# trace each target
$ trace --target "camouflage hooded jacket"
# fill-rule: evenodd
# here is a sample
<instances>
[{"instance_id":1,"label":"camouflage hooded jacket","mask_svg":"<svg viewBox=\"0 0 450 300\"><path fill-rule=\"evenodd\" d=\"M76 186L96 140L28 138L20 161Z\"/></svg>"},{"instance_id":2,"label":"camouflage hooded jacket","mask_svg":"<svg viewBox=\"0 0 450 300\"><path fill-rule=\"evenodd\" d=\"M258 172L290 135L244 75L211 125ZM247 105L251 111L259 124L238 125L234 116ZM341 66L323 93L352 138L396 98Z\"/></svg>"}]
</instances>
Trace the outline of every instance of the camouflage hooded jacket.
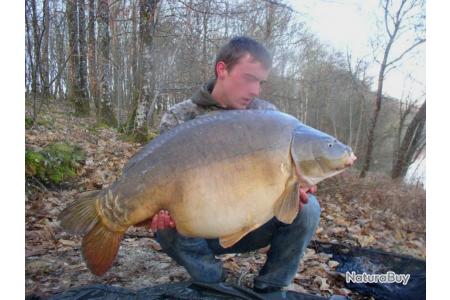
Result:
<instances>
[{"instance_id":1,"label":"camouflage hooded jacket","mask_svg":"<svg viewBox=\"0 0 450 300\"><path fill-rule=\"evenodd\" d=\"M173 106L164 114L159 125L160 133L162 133L182 123L193 119L198 116L223 110L226 110L226 108L221 107L219 103L212 98L211 93L215 83L212 79L202 86L191 98ZM261 99L255 98L246 109L278 110L275 105Z\"/></svg>"}]
</instances>

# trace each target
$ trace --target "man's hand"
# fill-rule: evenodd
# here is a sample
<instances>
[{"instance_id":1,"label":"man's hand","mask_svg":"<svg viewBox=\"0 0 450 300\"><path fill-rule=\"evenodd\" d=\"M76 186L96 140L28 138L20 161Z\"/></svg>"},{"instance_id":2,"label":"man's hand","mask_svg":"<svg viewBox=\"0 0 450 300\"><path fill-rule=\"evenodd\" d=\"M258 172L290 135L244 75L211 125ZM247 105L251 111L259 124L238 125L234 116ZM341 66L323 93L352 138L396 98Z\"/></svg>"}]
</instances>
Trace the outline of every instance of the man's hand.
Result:
<instances>
[{"instance_id":1,"label":"man's hand","mask_svg":"<svg viewBox=\"0 0 450 300\"><path fill-rule=\"evenodd\" d=\"M176 226L175 222L170 216L169 212L165 210L162 210L152 218L150 228L153 233L155 233L159 230L169 228L175 228Z\"/></svg>"},{"instance_id":2,"label":"man's hand","mask_svg":"<svg viewBox=\"0 0 450 300\"><path fill-rule=\"evenodd\" d=\"M303 188L299 188L299 209L300 211L303 207L305 203L306 205L308 202L308 193L316 193L317 191L317 185L316 187L315 185L310 188L307 189Z\"/></svg>"}]
</instances>

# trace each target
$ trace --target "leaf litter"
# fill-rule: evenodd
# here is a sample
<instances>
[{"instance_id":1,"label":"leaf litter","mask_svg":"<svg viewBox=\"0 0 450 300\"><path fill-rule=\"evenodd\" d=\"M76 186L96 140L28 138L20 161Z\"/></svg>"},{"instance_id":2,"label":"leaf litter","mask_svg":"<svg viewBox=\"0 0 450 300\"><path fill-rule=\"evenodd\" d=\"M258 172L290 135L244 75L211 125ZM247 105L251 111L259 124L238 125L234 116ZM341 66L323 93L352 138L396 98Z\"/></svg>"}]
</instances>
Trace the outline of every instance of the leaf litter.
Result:
<instances>
[{"instance_id":1,"label":"leaf litter","mask_svg":"<svg viewBox=\"0 0 450 300\"><path fill-rule=\"evenodd\" d=\"M59 212L82 192L104 188L111 184L119 176L124 165L142 145L122 140L116 130L108 128L96 128L94 118L76 118L60 108L46 114L53 120L51 127L39 126L26 130L26 149L38 150L53 142L66 142L78 145L86 152L86 158L76 179L56 187L47 187L34 180L26 179L26 213L25 286L27 295L48 296L72 287L90 284L107 284L136 289L171 282L188 281L190 278L187 272L164 253L159 245L153 238L153 234L144 227L133 227L126 234L121 244L117 259L113 266L105 275L98 277L90 273L83 261L80 252L81 238L65 233L59 226L57 219ZM351 187L353 194L349 195L342 186L349 185L341 178L334 181L326 181L319 186L318 198L322 208L321 221L314 238L320 241L342 243L354 246L368 247L425 258L425 222L413 217L400 216L391 209L374 207L368 199L374 195L369 192L358 193ZM365 298L345 288L342 275L335 271L339 263L324 253L316 253L314 249L307 248L294 280L286 289L325 296L336 294L361 299ZM252 288L252 281L264 264L268 247L256 251L240 254L229 254L220 256L228 275L227 282Z\"/></svg>"}]
</instances>

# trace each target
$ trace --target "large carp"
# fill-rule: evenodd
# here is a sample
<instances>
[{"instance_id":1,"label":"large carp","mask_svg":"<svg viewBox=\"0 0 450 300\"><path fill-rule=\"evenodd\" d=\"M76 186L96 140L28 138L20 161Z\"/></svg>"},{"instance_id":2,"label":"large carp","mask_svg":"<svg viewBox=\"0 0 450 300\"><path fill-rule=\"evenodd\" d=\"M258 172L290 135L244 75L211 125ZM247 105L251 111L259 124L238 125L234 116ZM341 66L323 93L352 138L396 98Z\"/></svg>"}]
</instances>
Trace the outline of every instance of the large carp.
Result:
<instances>
[{"instance_id":1,"label":"large carp","mask_svg":"<svg viewBox=\"0 0 450 300\"><path fill-rule=\"evenodd\" d=\"M168 210L175 221L179 234L192 237L219 238L222 247L230 247L248 233L275 217L285 223L291 223L299 211L298 188L311 186L328 177L335 175L351 165L356 158L351 149L327 134L307 126L288 114L275 111L249 110L234 110L200 117L185 123L161 135L143 147L124 167L122 176L108 188L75 201L60 214L61 226L69 232L83 235L82 251L88 267L94 274L101 275L110 268L117 254L122 236L129 227L151 218L162 209Z\"/></svg>"}]
</instances>

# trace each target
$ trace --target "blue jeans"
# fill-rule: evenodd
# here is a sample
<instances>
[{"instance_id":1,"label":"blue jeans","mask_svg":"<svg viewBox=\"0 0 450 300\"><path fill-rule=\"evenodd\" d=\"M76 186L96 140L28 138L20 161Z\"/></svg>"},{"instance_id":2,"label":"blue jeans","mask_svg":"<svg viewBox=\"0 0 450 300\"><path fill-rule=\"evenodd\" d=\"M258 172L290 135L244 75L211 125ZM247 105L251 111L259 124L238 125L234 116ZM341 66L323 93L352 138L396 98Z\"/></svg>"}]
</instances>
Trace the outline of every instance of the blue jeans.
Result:
<instances>
[{"instance_id":1,"label":"blue jeans","mask_svg":"<svg viewBox=\"0 0 450 300\"><path fill-rule=\"evenodd\" d=\"M242 253L252 251L270 245L270 249L267 254L267 260L255 279L254 286L265 287L284 287L291 283L298 269L299 264L307 246L315 233L320 220L320 206L314 195L309 194L308 203L304 205L292 224L285 224L273 218L263 225L245 236L233 246L228 248L221 247L218 239L187 238L177 233L176 229L164 229L157 232L156 237L164 252L185 268L194 280L207 283L214 283L223 281L225 277L221 261L213 256L228 253Z\"/></svg>"}]
</instances>

